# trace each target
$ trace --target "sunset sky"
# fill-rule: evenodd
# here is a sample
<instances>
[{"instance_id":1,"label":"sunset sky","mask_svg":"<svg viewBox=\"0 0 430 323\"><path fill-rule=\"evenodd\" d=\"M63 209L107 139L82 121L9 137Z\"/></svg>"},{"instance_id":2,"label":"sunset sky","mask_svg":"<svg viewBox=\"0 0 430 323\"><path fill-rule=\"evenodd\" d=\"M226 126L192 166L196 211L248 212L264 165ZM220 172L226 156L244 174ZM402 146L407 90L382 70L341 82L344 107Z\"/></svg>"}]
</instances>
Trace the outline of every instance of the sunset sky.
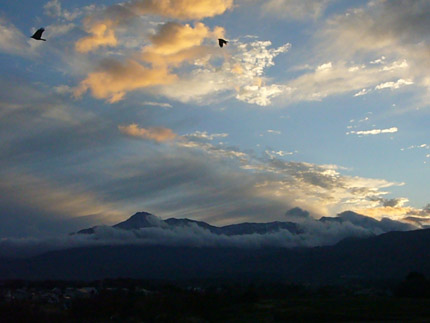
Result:
<instances>
[{"instance_id":1,"label":"sunset sky","mask_svg":"<svg viewBox=\"0 0 430 323\"><path fill-rule=\"evenodd\" d=\"M62 1L4 0L0 8L0 238L54 236L97 224L114 224L139 211L147 211L162 217L186 217L219 225L243 222L286 221L285 212L295 206L307 210L316 219L349 210L378 219L385 217L423 227L430 215L428 190L430 181L430 0L369 1L323 0L199 0ZM40 27L44 27L46 43L29 37ZM218 37L230 41L222 49L218 45Z\"/></svg>"}]
</instances>

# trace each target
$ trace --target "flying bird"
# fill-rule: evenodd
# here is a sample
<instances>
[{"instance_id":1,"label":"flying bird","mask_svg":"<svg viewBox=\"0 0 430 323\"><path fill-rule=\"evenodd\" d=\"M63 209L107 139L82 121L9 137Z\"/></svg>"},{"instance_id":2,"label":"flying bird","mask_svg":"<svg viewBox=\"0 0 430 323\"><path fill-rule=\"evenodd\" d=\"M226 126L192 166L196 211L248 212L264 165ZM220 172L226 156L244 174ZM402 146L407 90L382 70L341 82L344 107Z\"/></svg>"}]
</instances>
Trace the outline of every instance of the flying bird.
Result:
<instances>
[{"instance_id":1,"label":"flying bird","mask_svg":"<svg viewBox=\"0 0 430 323\"><path fill-rule=\"evenodd\" d=\"M223 39L218 39L219 46L222 47L223 47L223 45L228 43L229 42Z\"/></svg>"},{"instance_id":2,"label":"flying bird","mask_svg":"<svg viewBox=\"0 0 430 323\"><path fill-rule=\"evenodd\" d=\"M44 28L41 28L37 30L31 37L32 38L38 40L46 41L46 39L41 38L42 34L45 30Z\"/></svg>"}]
</instances>

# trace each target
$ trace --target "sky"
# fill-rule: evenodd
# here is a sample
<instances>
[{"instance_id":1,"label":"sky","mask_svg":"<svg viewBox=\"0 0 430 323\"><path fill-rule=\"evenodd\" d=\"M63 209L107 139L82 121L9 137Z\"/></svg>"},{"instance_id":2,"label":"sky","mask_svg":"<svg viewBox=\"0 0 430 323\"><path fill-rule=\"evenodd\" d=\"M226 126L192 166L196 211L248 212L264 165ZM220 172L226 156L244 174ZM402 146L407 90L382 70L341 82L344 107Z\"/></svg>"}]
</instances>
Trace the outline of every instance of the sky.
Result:
<instances>
[{"instance_id":1,"label":"sky","mask_svg":"<svg viewBox=\"0 0 430 323\"><path fill-rule=\"evenodd\" d=\"M427 194L430 177L430 137L428 133L430 86L430 2L422 0L374 1L317 0L200 0L60 1L4 0L0 9L0 238L47 237L62 235L96 224L114 224L139 211L151 212L162 218L185 217L218 225L246 222L283 221L288 210L298 206L316 219L349 210L380 220L386 218L422 227L428 224L430 204ZM34 40L29 37L41 26L47 41ZM228 39L228 44L220 49L217 38Z\"/></svg>"}]
</instances>

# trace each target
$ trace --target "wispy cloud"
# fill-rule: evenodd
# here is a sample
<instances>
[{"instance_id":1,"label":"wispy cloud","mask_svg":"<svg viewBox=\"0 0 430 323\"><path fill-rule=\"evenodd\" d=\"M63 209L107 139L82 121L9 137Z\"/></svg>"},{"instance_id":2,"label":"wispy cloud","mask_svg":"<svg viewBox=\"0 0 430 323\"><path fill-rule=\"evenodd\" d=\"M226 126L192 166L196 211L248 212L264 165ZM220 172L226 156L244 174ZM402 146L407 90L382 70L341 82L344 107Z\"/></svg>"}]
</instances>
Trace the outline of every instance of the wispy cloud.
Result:
<instances>
[{"instance_id":1,"label":"wispy cloud","mask_svg":"<svg viewBox=\"0 0 430 323\"><path fill-rule=\"evenodd\" d=\"M414 84L415 83L410 80L408 80L400 79L395 82L387 82L380 84L378 84L375 88L375 90L387 89L397 89L403 86Z\"/></svg>"},{"instance_id":2,"label":"wispy cloud","mask_svg":"<svg viewBox=\"0 0 430 323\"><path fill-rule=\"evenodd\" d=\"M272 16L286 18L294 20L315 19L321 16L324 12L327 7L332 0L270 0L263 3L262 7L263 11L267 14L271 14Z\"/></svg>"},{"instance_id":3,"label":"wispy cloud","mask_svg":"<svg viewBox=\"0 0 430 323\"><path fill-rule=\"evenodd\" d=\"M109 21L105 21L100 23L94 24L88 24L85 28L90 35L81 39L76 42L75 46L77 51L82 53L86 53L102 46L111 46L113 47L117 45L118 41L115 35L113 30L110 28L112 23Z\"/></svg>"},{"instance_id":4,"label":"wispy cloud","mask_svg":"<svg viewBox=\"0 0 430 323\"><path fill-rule=\"evenodd\" d=\"M429 54L430 39L425 31L428 26L429 3L423 0L415 1L413 6L404 1L393 2L391 1L377 0L368 2L366 6L348 10L346 14L332 16L318 34L321 42L320 50L333 60L364 62L371 56L380 57L369 62L373 66L366 69L377 67L381 73L375 73L374 82L368 81L366 85L358 88L360 89L372 87L397 89L401 86L415 84L414 89L421 88L427 92L429 88L427 78L429 67ZM396 72L388 79L383 75L387 72ZM351 78L355 79L354 75L348 75L347 79ZM396 77L399 81L391 81ZM357 79L353 82L357 84Z\"/></svg>"},{"instance_id":5,"label":"wispy cloud","mask_svg":"<svg viewBox=\"0 0 430 323\"><path fill-rule=\"evenodd\" d=\"M170 103L154 102L150 101L146 101L142 103L142 105L147 106L155 106L165 108L169 108L169 109L173 107Z\"/></svg>"},{"instance_id":6,"label":"wispy cloud","mask_svg":"<svg viewBox=\"0 0 430 323\"><path fill-rule=\"evenodd\" d=\"M274 60L279 54L287 52L291 45L286 44L277 48L270 48L272 42L268 41L251 40L251 42L247 39L245 43L238 40L230 44L229 51L229 57L225 59L221 67L210 64L210 60L206 59L201 67L198 63L190 74L181 74L177 81L167 85L160 86L155 89L157 93L172 99L184 102L190 102L204 104L233 96L237 99L248 103L263 106L271 104L272 100L286 91L285 86L280 84L272 84L265 76L265 70L275 64Z\"/></svg>"},{"instance_id":7,"label":"wispy cloud","mask_svg":"<svg viewBox=\"0 0 430 323\"><path fill-rule=\"evenodd\" d=\"M96 9L95 5L89 5L82 8L76 8L72 11L63 8L61 2L58 0L51 0L47 2L43 7L45 15L50 17L62 19L68 21L72 21L83 15L92 13Z\"/></svg>"},{"instance_id":8,"label":"wispy cloud","mask_svg":"<svg viewBox=\"0 0 430 323\"><path fill-rule=\"evenodd\" d=\"M0 52L17 55L27 56L31 55L31 50L32 48L29 42L29 36L26 36L18 29L11 23L0 17L0 28L2 31L2 37L0 37Z\"/></svg>"},{"instance_id":9,"label":"wispy cloud","mask_svg":"<svg viewBox=\"0 0 430 323\"><path fill-rule=\"evenodd\" d=\"M354 93L354 97L362 96L367 94L372 90L368 89L363 89L361 90L355 94Z\"/></svg>"},{"instance_id":10,"label":"wispy cloud","mask_svg":"<svg viewBox=\"0 0 430 323\"><path fill-rule=\"evenodd\" d=\"M430 145L428 144L421 144L419 145L413 145L409 146L406 148L401 148L402 151L406 150L417 149L430 149Z\"/></svg>"},{"instance_id":11,"label":"wispy cloud","mask_svg":"<svg viewBox=\"0 0 430 323\"><path fill-rule=\"evenodd\" d=\"M228 134L226 133L220 133L210 134L206 131L196 131L196 132L189 134L183 136L189 139L196 140L202 139L203 140L207 140L211 141L217 138L224 138L228 137Z\"/></svg>"},{"instance_id":12,"label":"wispy cloud","mask_svg":"<svg viewBox=\"0 0 430 323\"><path fill-rule=\"evenodd\" d=\"M296 153L298 151L293 152L287 151L278 150L280 151L270 150L266 150L265 153L271 158L275 158L276 156L283 157L292 155Z\"/></svg>"},{"instance_id":13,"label":"wispy cloud","mask_svg":"<svg viewBox=\"0 0 430 323\"><path fill-rule=\"evenodd\" d=\"M314 71L305 73L290 81L285 85L288 90L285 91L285 97L291 101L320 101L330 96L343 94L356 91L355 96L360 96L368 93L370 88L380 86L378 89L382 88L382 84L387 87L397 88L411 83L400 78L405 74L404 67L387 71L382 71L378 66L368 66L356 69L350 69L356 65L347 64L343 60L335 63L325 63L316 67ZM400 77L399 81L390 83L394 75Z\"/></svg>"},{"instance_id":14,"label":"wispy cloud","mask_svg":"<svg viewBox=\"0 0 430 323\"><path fill-rule=\"evenodd\" d=\"M388 133L394 133L398 132L398 128L396 127L390 127L392 128L382 129L363 130L357 131L350 131L346 133L347 135L350 134L355 134L360 136L361 135L365 136L370 135L376 135Z\"/></svg>"},{"instance_id":15,"label":"wispy cloud","mask_svg":"<svg viewBox=\"0 0 430 323\"><path fill-rule=\"evenodd\" d=\"M123 133L132 137L137 137L148 140L152 140L158 142L170 141L176 138L177 136L172 130L167 128L161 127L142 128L135 124L131 124L127 126L118 126L118 129Z\"/></svg>"},{"instance_id":16,"label":"wispy cloud","mask_svg":"<svg viewBox=\"0 0 430 323\"><path fill-rule=\"evenodd\" d=\"M284 209L293 204L309 209L320 215L326 215L332 212L344 210L350 207L360 208L369 207L373 205L369 197L380 197L385 194L384 188L402 184L382 180L347 176L339 173L340 167L335 166L285 161L278 158L288 154L282 151L270 153L265 156L258 157L253 153L246 153L235 147L230 147L220 144L210 143L211 135L206 135L197 137L189 136L178 137L173 146L180 150L176 154L184 154L191 160L203 153L201 157L209 165L216 161L228 167L224 176L217 172L213 173L210 182L217 187L226 187L248 185L241 193L235 192L235 202L231 201L233 208L238 207L235 211L222 208L215 210L206 209L204 213L220 221L228 215L230 219L247 215L246 219L255 212L244 211L250 205L243 200L258 201L272 210L277 205ZM197 209L204 210L205 200L205 188L199 191L200 205ZM224 195L221 191L217 195L210 189L209 196L217 199ZM231 183L233 178L240 179L236 184ZM277 209L272 215L279 214ZM198 172L195 165L193 169ZM181 203L186 203L186 198ZM188 175L194 178L193 174ZM228 180L225 176L230 176ZM230 191L230 187L225 190ZM171 163L169 167L173 167Z\"/></svg>"}]
</instances>

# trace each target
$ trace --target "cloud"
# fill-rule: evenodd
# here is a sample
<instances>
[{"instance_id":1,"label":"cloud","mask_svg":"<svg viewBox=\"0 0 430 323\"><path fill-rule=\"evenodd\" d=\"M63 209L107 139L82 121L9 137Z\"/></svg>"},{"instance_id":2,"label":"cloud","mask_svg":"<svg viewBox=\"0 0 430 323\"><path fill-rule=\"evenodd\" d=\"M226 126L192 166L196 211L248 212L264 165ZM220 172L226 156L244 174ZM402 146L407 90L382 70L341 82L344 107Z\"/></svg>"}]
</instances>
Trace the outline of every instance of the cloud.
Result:
<instances>
[{"instance_id":1,"label":"cloud","mask_svg":"<svg viewBox=\"0 0 430 323\"><path fill-rule=\"evenodd\" d=\"M5 20L4 18L0 17L0 28L2 31L2 35L0 38L0 52L17 55L26 56L30 55L31 49L30 45L28 42L30 35L26 36L20 31L12 24Z\"/></svg>"},{"instance_id":2,"label":"cloud","mask_svg":"<svg viewBox=\"0 0 430 323\"><path fill-rule=\"evenodd\" d=\"M296 207L289 210L285 213L285 216L287 220L295 223L301 223L304 221L310 221L314 219L311 217L309 212L298 207Z\"/></svg>"},{"instance_id":3,"label":"cloud","mask_svg":"<svg viewBox=\"0 0 430 323\"><path fill-rule=\"evenodd\" d=\"M396 127L390 127L392 128L382 129L363 130L361 131L350 131L346 133L347 135L351 134L355 134L360 136L362 135L366 136L367 135L377 135L387 133L394 133L398 132L398 128Z\"/></svg>"},{"instance_id":4,"label":"cloud","mask_svg":"<svg viewBox=\"0 0 430 323\"><path fill-rule=\"evenodd\" d=\"M363 62L370 57L380 57L376 59L372 59L370 63L375 67L379 68L382 76L385 72L404 71L388 80L382 81L381 76L376 76L374 84L370 83L358 89L384 84L389 87L394 88L414 83L418 87L428 92L430 82L428 82L430 37L426 31L429 26L430 5L428 1L422 0L415 1L412 7L408 1L392 1L376 0L368 2L364 7L349 10L345 13L333 16L317 34L320 39L320 49L323 54L333 59ZM398 77L399 81L390 83L394 77Z\"/></svg>"},{"instance_id":5,"label":"cloud","mask_svg":"<svg viewBox=\"0 0 430 323\"><path fill-rule=\"evenodd\" d=\"M416 227L421 228L426 228L430 223L430 210L429 205L422 208L416 208L405 205L410 201L406 198L401 197L388 199L380 196L369 196L368 199L374 204L368 206L365 208L355 208L354 211L372 218L380 220L385 219L389 219L411 224Z\"/></svg>"},{"instance_id":6,"label":"cloud","mask_svg":"<svg viewBox=\"0 0 430 323\"><path fill-rule=\"evenodd\" d=\"M281 53L287 52L291 45L286 44L277 48L268 48L272 44L268 41L252 41L247 38L247 43L232 39L227 49L220 50L216 43L216 38L225 37L225 30L217 25L211 29L202 22L182 23L175 21L151 24L151 18L146 19L146 32L137 34L140 40L126 36L136 27L141 15L155 15L183 20L200 19L220 14L233 7L233 0L199 1L171 1L164 0L159 2L155 1L130 1L98 10L85 18L84 27L88 35L78 40L75 44L77 52L88 53L103 46L115 48L108 52L100 53L99 57L93 56L91 63L98 67L86 76L75 89L75 95L78 99L88 90L95 98L108 100L111 104L122 100L128 92L150 88L152 94L183 102L203 103L207 104L214 101L225 100L235 95L236 99L249 103L264 106L271 104L272 99L283 93L287 89L283 85L271 83L264 75L264 69L274 65L273 59ZM59 9L54 1L51 7ZM101 80L107 79L107 85ZM218 96L221 92L226 95Z\"/></svg>"},{"instance_id":7,"label":"cloud","mask_svg":"<svg viewBox=\"0 0 430 323\"><path fill-rule=\"evenodd\" d=\"M317 72L327 71L332 69L333 66L331 62L329 62L318 66L316 69ZM351 68L347 69L350 71L351 71ZM355 71L355 70L356 69L352 70Z\"/></svg>"},{"instance_id":8,"label":"cloud","mask_svg":"<svg viewBox=\"0 0 430 323\"><path fill-rule=\"evenodd\" d=\"M89 36L78 41L76 45L80 51L85 52L95 49L102 44L117 46L117 51L124 56L121 63L117 58L105 58L94 72L90 72L75 90L77 98L90 89L94 97L118 103L130 91L140 90L150 87L153 94L184 102L206 103L228 98L234 95L238 100L262 106L270 105L272 100L287 90L284 85L274 84L264 76L265 69L274 65L274 58L280 54L287 52L291 45L286 44L277 48L270 48L271 41L248 40L244 43L238 40L229 43L229 48L221 51L214 42L226 32L220 27L209 28L199 21L193 25L170 22L161 24L155 32L150 35L139 52L131 52L125 48L123 44L117 43L115 35L109 32L109 26L114 25L112 17L101 21L86 23L91 28L96 28L100 32L94 32ZM103 83L102 79L108 79L107 85ZM226 95L218 96L221 92Z\"/></svg>"},{"instance_id":9,"label":"cloud","mask_svg":"<svg viewBox=\"0 0 430 323\"><path fill-rule=\"evenodd\" d=\"M296 20L315 19L321 16L331 1L332 0L270 0L263 3L262 8L265 13L269 13L274 16Z\"/></svg>"},{"instance_id":10,"label":"cloud","mask_svg":"<svg viewBox=\"0 0 430 323\"><path fill-rule=\"evenodd\" d=\"M430 149L430 145L428 144L422 144L418 145L412 145L406 148L407 150L414 149ZM400 150L405 150L405 148L403 148Z\"/></svg>"},{"instance_id":11,"label":"cloud","mask_svg":"<svg viewBox=\"0 0 430 323\"><path fill-rule=\"evenodd\" d=\"M62 12L61 3L60 4L59 0L52 0L50 1L49 1L43 6L45 14L52 17L56 17L61 16Z\"/></svg>"},{"instance_id":12,"label":"cloud","mask_svg":"<svg viewBox=\"0 0 430 323\"><path fill-rule=\"evenodd\" d=\"M227 10L233 8L233 0L203 0L199 1L187 0L176 1L172 0L134 0L125 3L124 6L128 8L131 11L135 12L140 15L149 14L157 15L169 18L174 18L186 20L197 20L222 14Z\"/></svg>"},{"instance_id":13,"label":"cloud","mask_svg":"<svg viewBox=\"0 0 430 323\"><path fill-rule=\"evenodd\" d=\"M67 233L72 228L76 228L80 225L87 225L93 221L104 219L104 221L111 222L123 216L122 212L116 210L111 203L103 201L97 194L77 185L59 183L52 180L33 175L23 170L19 170L4 169L0 174L1 178L0 189L2 213L0 217L2 224L0 235L4 237L24 236L29 237L54 236L60 233Z\"/></svg>"},{"instance_id":14,"label":"cloud","mask_svg":"<svg viewBox=\"0 0 430 323\"><path fill-rule=\"evenodd\" d=\"M65 107L67 96L56 94L49 94L32 84L29 89L8 80L1 85L3 92L2 99L8 104L0 104L2 145L1 169L12 174L29 173L50 183L51 190L40 190L45 197L40 199L29 194L10 194L0 200L1 208L5 211L1 235L37 235L50 230L63 232L70 226L64 219L73 217L75 213L84 217L118 212L122 214L128 210L148 209L165 216L186 216L219 224L243 221L273 221L281 219L285 210L293 206L305 208L315 215L327 215L351 207L367 207L373 205L366 197L383 195L386 188L401 184L383 180L348 176L341 174L342 168L331 165L319 165L307 163L298 163L257 155L251 151L244 152L237 147L216 143L218 139L226 138L224 133L212 134L204 131L178 136L164 145L154 145L152 139L132 140L126 145L118 130L118 123L126 127L130 124L122 109L103 110L91 109L91 105ZM57 191L64 191L63 198L69 198L71 203L68 207L65 201L57 204L70 211L64 213L54 208ZM21 191L38 192L38 184L23 180L18 183ZM17 212L24 214L28 227L19 227L23 218L15 216ZM5 184L5 191L17 191L12 181ZM130 106L127 111L139 113L142 109L140 105ZM147 135L150 128L141 128L136 125L136 130L145 129ZM33 160L37 160L45 167L39 167ZM94 219L87 218L86 222L93 224ZM17 128L23 130L18 132L10 131ZM51 117L56 110L59 116ZM60 113L69 114L65 119Z\"/></svg>"},{"instance_id":15,"label":"cloud","mask_svg":"<svg viewBox=\"0 0 430 323\"><path fill-rule=\"evenodd\" d=\"M398 88L403 85L405 85L410 81L399 81L399 83L388 83L394 76L403 77L405 73L405 68L399 68L388 71L381 71L380 67L376 66L366 66L351 70L351 66L344 61L326 63L316 67L314 71L305 73L285 84L286 91L284 91L285 97L292 101L320 101L325 98L334 95L338 95L350 92L357 91L354 96L364 95L370 91L365 89L376 86L382 82L393 88Z\"/></svg>"},{"instance_id":16,"label":"cloud","mask_svg":"<svg viewBox=\"0 0 430 323\"><path fill-rule=\"evenodd\" d=\"M408 206L381 206L379 207L371 207L363 209L356 209L355 211L370 217L377 219L387 218L405 223L409 223L419 228L427 228L430 224L430 212L425 208L421 209Z\"/></svg>"},{"instance_id":17,"label":"cloud","mask_svg":"<svg viewBox=\"0 0 430 323\"><path fill-rule=\"evenodd\" d=\"M212 34L207 26L200 22L195 24L194 28L188 24L182 25L178 23L168 22L161 27L157 34L156 34L151 37L152 45L145 48L144 52L147 52L162 55L171 55L190 48L201 45L204 39L209 37L216 36ZM222 28L218 28L214 33L216 34L222 32Z\"/></svg>"},{"instance_id":18,"label":"cloud","mask_svg":"<svg viewBox=\"0 0 430 323\"><path fill-rule=\"evenodd\" d=\"M174 140L177 136L172 130L167 128L161 127L141 128L136 124L131 124L127 126L117 126L121 133L128 135L132 137L138 137L147 140L151 140L159 143L161 142Z\"/></svg>"},{"instance_id":19,"label":"cloud","mask_svg":"<svg viewBox=\"0 0 430 323\"><path fill-rule=\"evenodd\" d=\"M415 83L410 80L406 80L400 79L395 82L387 82L380 84L378 84L375 88L375 90L379 90L388 88L393 89L397 89L403 86L414 84Z\"/></svg>"},{"instance_id":20,"label":"cloud","mask_svg":"<svg viewBox=\"0 0 430 323\"><path fill-rule=\"evenodd\" d=\"M298 151L292 152L279 150L279 151L270 150L266 150L265 153L271 158L275 158L276 156L283 157L290 155L292 155Z\"/></svg>"},{"instance_id":21,"label":"cloud","mask_svg":"<svg viewBox=\"0 0 430 323\"><path fill-rule=\"evenodd\" d=\"M204 40L220 37L224 32L222 28L216 26L213 31L202 23L196 23L194 27L187 24L183 25L171 22L162 25L158 32L150 38L152 43L144 48L140 57L144 61L156 66L167 66L171 68L177 67L186 62L196 62L204 57L211 58L211 56L216 56L216 52L213 47L203 46Z\"/></svg>"},{"instance_id":22,"label":"cloud","mask_svg":"<svg viewBox=\"0 0 430 323\"><path fill-rule=\"evenodd\" d=\"M274 60L279 54L287 52L292 45L286 44L277 48L268 48L272 45L270 41L251 40L250 42L242 42L238 40L230 45L229 50L229 57L225 59L221 66L214 66L210 64L210 60L206 60L206 63L201 66L195 65L191 73L181 75L176 82L165 86L157 87L156 92L169 98L184 102L209 103L220 98L227 98L233 95L239 100L247 103L265 106L271 104L272 100L286 91L286 86L278 84L270 84L270 80L264 76L265 70L270 67L275 65ZM225 95L220 96L221 92Z\"/></svg>"},{"instance_id":23,"label":"cloud","mask_svg":"<svg viewBox=\"0 0 430 323\"><path fill-rule=\"evenodd\" d=\"M271 155L257 156L252 152L246 153L237 148L210 142L211 136L206 134L202 136L179 136L170 146L176 156L183 156L183 161L177 158L178 166L173 160L164 166L159 162L151 172L158 173L165 173L164 167L170 169L170 173L181 174L180 178L186 179L193 178L193 186L190 192L186 193L186 197L177 196L179 203L176 207L176 211L180 211L179 204L186 210L195 203L194 188L198 191L198 202L193 213L201 219L212 218L219 222L223 219L252 218L263 206L274 213L265 212L270 218L275 219L279 215L280 209L286 209L289 205L294 204L300 207L304 207L318 215L325 215L350 208L359 208L374 207L374 202L369 198L382 197L385 193L384 188L404 184L391 182L380 179L373 179L343 175L339 172L342 168L335 165L319 165L308 163L293 162L280 159L275 154ZM170 179L169 190L173 190L178 179ZM220 201L221 205L217 210L209 206L214 205L215 201ZM209 179L207 167L213 167ZM208 174L196 181L202 172ZM235 187L235 193L231 195L231 187ZM141 161L147 165L153 163L148 161ZM141 177L135 174L141 183ZM192 200L187 203L188 197ZM200 213L206 214L204 218ZM201 163L205 165L203 170ZM156 169L161 166L161 170Z\"/></svg>"},{"instance_id":24,"label":"cloud","mask_svg":"<svg viewBox=\"0 0 430 323\"><path fill-rule=\"evenodd\" d=\"M130 59L123 63L116 60L111 59L105 61L100 65L98 70L89 74L79 85L74 92L76 97L82 96L86 91L90 90L94 97L101 99L105 99L112 103L118 102L124 97L127 92L160 84L166 84L174 82L177 78L176 76L171 74L165 67L151 69L144 66L138 62Z\"/></svg>"},{"instance_id":25,"label":"cloud","mask_svg":"<svg viewBox=\"0 0 430 323\"><path fill-rule=\"evenodd\" d=\"M281 131L279 131L270 129L266 131L269 133L279 135L281 134Z\"/></svg>"},{"instance_id":26,"label":"cloud","mask_svg":"<svg viewBox=\"0 0 430 323\"><path fill-rule=\"evenodd\" d=\"M397 52L407 53L415 45L417 39L427 41L425 31L428 24L427 19L429 4L426 0L417 0L412 7L407 1L392 2L382 0L370 1L365 7L356 9L349 10L347 14L337 15L329 21L328 29L323 32L334 35L337 32L335 44L336 47L341 46L349 53L361 50L367 51L380 52L388 49L388 53ZM348 38L348 43L344 42ZM343 42L345 45L339 45Z\"/></svg>"},{"instance_id":27,"label":"cloud","mask_svg":"<svg viewBox=\"0 0 430 323\"><path fill-rule=\"evenodd\" d=\"M429 26L429 2L422 0L415 1L413 7L406 1L396 1L374 0L361 7L348 9L345 13L332 15L326 22L322 23L315 35L316 45L312 50L319 53L315 58L317 65L312 72L307 71L285 83L283 92L285 97L289 102L305 101L320 101L330 96L345 94L352 92L355 97L361 96L375 90L390 89L395 90L408 85L408 90L414 93L420 100L420 105L427 105L430 94L429 64L430 40L425 28Z\"/></svg>"},{"instance_id":28,"label":"cloud","mask_svg":"<svg viewBox=\"0 0 430 323\"><path fill-rule=\"evenodd\" d=\"M55 24L49 25L49 29L45 30L46 36L47 38L52 39L57 37L62 36L68 33L77 27L74 23L67 23L65 24Z\"/></svg>"},{"instance_id":29,"label":"cloud","mask_svg":"<svg viewBox=\"0 0 430 323\"><path fill-rule=\"evenodd\" d=\"M6 239L0 240L0 256L29 256L49 251L76 247L108 245L138 245L145 246L156 245L182 247L221 247L254 248L281 247L281 248L310 247L332 245L347 237L365 237L394 230L403 231L414 229L411 225L385 219L379 221L351 212L345 212L334 218L325 218L320 221L311 218L308 212L297 207L287 212L288 219L294 219L298 226L299 233L293 233L287 230L281 230L260 234L256 233L252 234L232 235L217 234L194 224L173 227L162 225L146 228L131 230L127 230L106 226L99 226L95 228L93 234L77 234L61 238L49 239ZM158 223L162 224L161 218Z\"/></svg>"},{"instance_id":30,"label":"cloud","mask_svg":"<svg viewBox=\"0 0 430 323\"><path fill-rule=\"evenodd\" d=\"M200 46L204 39L212 37L214 33L219 33L220 29L216 27L212 33L203 23L196 23L195 28L187 24L183 25L176 23L168 23L163 25L156 34L151 37L153 43L145 47L140 55L133 59L129 58L122 62L115 59L105 59L98 67L96 71L90 73L75 90L75 94L78 98L89 89L95 98L106 99L112 103L122 100L126 93L132 91L152 86L172 84L178 81L178 75L173 73L172 69L179 66L185 62L196 59L209 54L213 50ZM76 43L78 49L85 52L104 42L116 43L113 34L107 34L108 30L105 24L94 26L101 31L81 40ZM146 62L152 66L147 66Z\"/></svg>"},{"instance_id":31,"label":"cloud","mask_svg":"<svg viewBox=\"0 0 430 323\"><path fill-rule=\"evenodd\" d=\"M92 35L83 38L77 41L75 45L77 51L82 53L86 53L95 49L101 46L116 46L118 42L113 30L111 29L112 23L111 21L106 21L95 24L90 24L86 23L85 26L86 31Z\"/></svg>"},{"instance_id":32,"label":"cloud","mask_svg":"<svg viewBox=\"0 0 430 323\"><path fill-rule=\"evenodd\" d=\"M384 207L401 207L405 205L409 200L405 198L397 198L389 199L378 197L370 197L369 200L374 201L381 202Z\"/></svg>"},{"instance_id":33,"label":"cloud","mask_svg":"<svg viewBox=\"0 0 430 323\"><path fill-rule=\"evenodd\" d=\"M61 2L58 0L50 0L43 6L44 10L44 14L48 16L53 18L57 18L68 21L72 21L85 14L89 14L95 10L95 5L86 6L80 9L75 9L72 11L67 10L62 8Z\"/></svg>"},{"instance_id":34,"label":"cloud","mask_svg":"<svg viewBox=\"0 0 430 323\"><path fill-rule=\"evenodd\" d=\"M379 220L349 211L340 213L336 219L341 221L339 222L349 222L355 225L366 229L370 231L375 234L381 234L386 232L395 231L405 231L417 228L409 224L397 221L392 220L388 218L382 218Z\"/></svg>"},{"instance_id":35,"label":"cloud","mask_svg":"<svg viewBox=\"0 0 430 323\"><path fill-rule=\"evenodd\" d=\"M363 89L361 90L355 94L354 93L354 97L362 96L367 94L372 90L367 89Z\"/></svg>"},{"instance_id":36,"label":"cloud","mask_svg":"<svg viewBox=\"0 0 430 323\"><path fill-rule=\"evenodd\" d=\"M156 106L164 108L168 108L169 109L174 107L172 105L168 103L156 102L148 101L146 101L142 103L142 105L147 106Z\"/></svg>"},{"instance_id":37,"label":"cloud","mask_svg":"<svg viewBox=\"0 0 430 323\"><path fill-rule=\"evenodd\" d=\"M120 26L130 24L134 18L145 15L155 15L168 18L187 20L197 20L222 14L233 6L233 0L205 0L201 1L183 0L179 1L165 0L132 0L121 4L108 7L103 11L95 15L87 17L85 24L85 29L90 35L77 41L76 45L76 49L81 52L87 52L95 50L101 46L109 46L113 47L117 46L117 39L115 35L115 29ZM156 37L155 42L158 42Z\"/></svg>"},{"instance_id":38,"label":"cloud","mask_svg":"<svg viewBox=\"0 0 430 323\"><path fill-rule=\"evenodd\" d=\"M206 131L195 131L195 132L190 134L184 135L184 137L192 141L207 140L211 141L217 138L224 138L228 137L228 134L226 133L220 133L210 134Z\"/></svg>"}]
</instances>

